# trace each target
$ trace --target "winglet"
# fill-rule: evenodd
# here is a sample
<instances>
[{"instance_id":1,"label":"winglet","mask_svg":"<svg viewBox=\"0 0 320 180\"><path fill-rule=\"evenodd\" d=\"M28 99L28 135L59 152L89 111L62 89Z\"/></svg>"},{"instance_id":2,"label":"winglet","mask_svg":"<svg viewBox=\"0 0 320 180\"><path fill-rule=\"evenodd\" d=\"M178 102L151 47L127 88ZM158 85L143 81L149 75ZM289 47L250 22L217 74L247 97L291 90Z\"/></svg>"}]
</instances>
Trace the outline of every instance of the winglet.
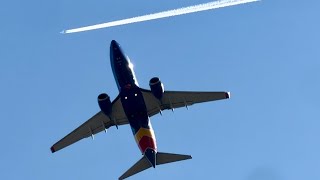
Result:
<instances>
[{"instance_id":1,"label":"winglet","mask_svg":"<svg viewBox=\"0 0 320 180\"><path fill-rule=\"evenodd\" d=\"M56 151L53 146L50 148L52 153L56 152Z\"/></svg>"},{"instance_id":2,"label":"winglet","mask_svg":"<svg viewBox=\"0 0 320 180\"><path fill-rule=\"evenodd\" d=\"M226 92L225 95L226 99L229 99L230 97L230 92Z\"/></svg>"}]
</instances>

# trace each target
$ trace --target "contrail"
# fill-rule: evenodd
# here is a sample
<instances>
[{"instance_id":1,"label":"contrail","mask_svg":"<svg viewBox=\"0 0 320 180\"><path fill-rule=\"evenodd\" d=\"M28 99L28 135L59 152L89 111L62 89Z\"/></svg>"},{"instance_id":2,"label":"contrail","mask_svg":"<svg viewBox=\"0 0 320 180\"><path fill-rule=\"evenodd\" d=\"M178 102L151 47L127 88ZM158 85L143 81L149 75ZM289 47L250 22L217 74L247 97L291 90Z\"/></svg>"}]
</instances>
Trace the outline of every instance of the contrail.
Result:
<instances>
[{"instance_id":1,"label":"contrail","mask_svg":"<svg viewBox=\"0 0 320 180\"><path fill-rule=\"evenodd\" d=\"M147 15L139 16L131 18L120 20L89 26L72 29L67 30L60 32L63 33L73 33L92 30L110 27L117 26L134 23L146 21L175 16L192 13L209 10L214 9L231 6L248 3L259 1L260 0L220 0L218 1L214 1L206 3L175 9Z\"/></svg>"}]
</instances>

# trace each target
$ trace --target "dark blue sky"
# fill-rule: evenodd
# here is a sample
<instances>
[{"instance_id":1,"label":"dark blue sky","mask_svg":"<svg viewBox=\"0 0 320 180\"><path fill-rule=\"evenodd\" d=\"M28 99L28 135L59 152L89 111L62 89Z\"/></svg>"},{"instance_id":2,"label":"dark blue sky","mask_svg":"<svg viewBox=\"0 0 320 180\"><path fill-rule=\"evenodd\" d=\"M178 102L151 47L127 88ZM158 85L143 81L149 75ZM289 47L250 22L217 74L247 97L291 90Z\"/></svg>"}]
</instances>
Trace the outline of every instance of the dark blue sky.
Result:
<instances>
[{"instance_id":1,"label":"dark blue sky","mask_svg":"<svg viewBox=\"0 0 320 180\"><path fill-rule=\"evenodd\" d=\"M117 40L125 50L134 65L137 78L141 87L148 88L148 79L159 75L167 90L231 91L231 99L192 106L188 109L178 109L173 113L167 110L163 115L151 118L157 139L159 151L193 155L192 160L160 166L135 175L130 179L182 179L265 180L269 179L278 180L320 179L319 110L320 47L319 2L314 0L306 2L296 1L279 1L271 0L182 16L81 33L61 35L61 30L137 16L205 2L192 0L187 2L183 1L168 2L156 1L85 1L81 2L67 1L46 2L38 0L28 1L13 0L2 3L0 9L0 20L2 24L0 32L0 75L1 89L0 116L1 122L0 179L45 179L49 180L62 179L116 179L141 157L129 127L110 128L107 134L101 133L96 136L94 141L86 139L54 154L50 153L50 146L96 113L99 109L96 99L99 93L106 92L113 98L118 94L109 62L109 44L112 39Z\"/></svg>"}]
</instances>

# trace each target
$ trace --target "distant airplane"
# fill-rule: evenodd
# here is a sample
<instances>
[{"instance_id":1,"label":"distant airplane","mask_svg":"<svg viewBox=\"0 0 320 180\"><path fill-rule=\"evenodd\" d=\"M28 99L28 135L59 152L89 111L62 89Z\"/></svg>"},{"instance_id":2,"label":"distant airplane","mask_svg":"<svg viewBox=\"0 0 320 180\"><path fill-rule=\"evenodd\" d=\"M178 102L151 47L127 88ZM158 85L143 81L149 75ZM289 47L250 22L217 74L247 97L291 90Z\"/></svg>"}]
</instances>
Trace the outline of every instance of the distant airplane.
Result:
<instances>
[{"instance_id":1,"label":"distant airplane","mask_svg":"<svg viewBox=\"0 0 320 180\"><path fill-rule=\"evenodd\" d=\"M150 90L140 88L136 79L131 62L119 45L115 40L112 40L110 47L110 59L113 72L119 91L119 95L111 102L109 96L105 93L98 95L98 103L101 111L59 141L50 148L53 153L74 143L80 140L91 136L102 131L106 131L109 127L114 126L118 127L119 125L130 124L134 137L143 157L118 179L124 179L151 167L158 165L184 160L191 159L191 155L185 155L157 152L156 139L149 117L162 112L162 110L186 107L198 103L226 99L230 97L230 92L197 92L175 91L164 91L164 86L158 77L153 77L149 82Z\"/></svg>"}]
</instances>

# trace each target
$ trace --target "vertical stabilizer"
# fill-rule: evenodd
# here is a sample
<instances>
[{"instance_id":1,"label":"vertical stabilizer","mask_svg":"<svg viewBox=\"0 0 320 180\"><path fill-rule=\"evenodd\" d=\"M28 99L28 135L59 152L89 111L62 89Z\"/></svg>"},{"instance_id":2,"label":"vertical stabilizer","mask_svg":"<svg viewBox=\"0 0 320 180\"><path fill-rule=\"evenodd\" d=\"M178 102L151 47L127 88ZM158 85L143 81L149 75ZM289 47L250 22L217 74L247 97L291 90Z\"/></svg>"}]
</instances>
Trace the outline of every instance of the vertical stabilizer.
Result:
<instances>
[{"instance_id":1,"label":"vertical stabilizer","mask_svg":"<svg viewBox=\"0 0 320 180\"><path fill-rule=\"evenodd\" d=\"M148 148L145 152L144 155L148 160L155 169L156 161L156 151L155 151L152 149Z\"/></svg>"}]
</instances>

